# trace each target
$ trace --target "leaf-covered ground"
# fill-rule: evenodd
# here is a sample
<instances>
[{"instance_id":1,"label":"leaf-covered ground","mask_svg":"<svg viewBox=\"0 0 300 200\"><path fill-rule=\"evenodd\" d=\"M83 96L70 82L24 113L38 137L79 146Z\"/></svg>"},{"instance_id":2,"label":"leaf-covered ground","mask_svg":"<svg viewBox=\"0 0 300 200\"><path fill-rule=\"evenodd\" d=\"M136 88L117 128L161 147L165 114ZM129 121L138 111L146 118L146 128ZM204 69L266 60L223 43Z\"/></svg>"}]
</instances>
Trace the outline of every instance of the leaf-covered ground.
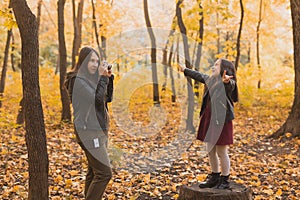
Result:
<instances>
[{"instance_id":1,"label":"leaf-covered ground","mask_svg":"<svg viewBox=\"0 0 300 200\"><path fill-rule=\"evenodd\" d=\"M279 128L286 118L289 111L292 99L292 84L287 82L277 88L262 89L258 91L252 86L247 86L248 79L244 78L240 83L241 102L236 105L236 111L234 142L229 151L231 160L231 180L246 185L253 190L255 199L300 199L300 188L299 184L300 176L300 139L292 138L290 133L278 139L267 139L265 138ZM113 177L106 190L105 199L176 199L179 193L179 187L184 184L189 185L204 180L206 175L209 171L208 159L201 150L201 142L195 140L189 151L183 152L175 158L173 155L172 148L168 149L170 158L165 156L162 164L153 163L156 157L160 160L159 154L152 156L153 160L143 160L139 157L129 155L141 155L145 157L149 153L158 149L163 152L163 148L171 142L178 132L182 137L186 134L179 125L181 120L181 111L178 103L170 104L170 93L166 92L161 104L166 114L167 123L160 131L148 137L135 137L122 131L113 117L111 122L110 145L112 152L111 156L113 163ZM49 160L49 181L50 199L83 199L83 192L86 167L85 157L81 149L74 139L73 126L69 124L59 123L60 115L59 98L58 91L54 92L53 88L57 87L58 77L54 76L50 69L44 72L41 80L54 79L53 83L42 84L43 106L45 115ZM27 199L28 176L27 167L28 167L24 128L16 126L15 122L21 90L18 86L17 75L9 75L8 91L15 91L10 94L6 94L0 116L0 142L0 199ZM151 121L148 115L152 101L147 102L150 88L145 87L133 95L135 99L129 104L129 109L132 114L132 119L141 126L147 126ZM141 165L152 165L157 168L147 171L139 170ZM195 125L199 123L198 112L195 112ZM123 152L130 156L120 158ZM286 91L281 88L288 88Z\"/></svg>"}]
</instances>

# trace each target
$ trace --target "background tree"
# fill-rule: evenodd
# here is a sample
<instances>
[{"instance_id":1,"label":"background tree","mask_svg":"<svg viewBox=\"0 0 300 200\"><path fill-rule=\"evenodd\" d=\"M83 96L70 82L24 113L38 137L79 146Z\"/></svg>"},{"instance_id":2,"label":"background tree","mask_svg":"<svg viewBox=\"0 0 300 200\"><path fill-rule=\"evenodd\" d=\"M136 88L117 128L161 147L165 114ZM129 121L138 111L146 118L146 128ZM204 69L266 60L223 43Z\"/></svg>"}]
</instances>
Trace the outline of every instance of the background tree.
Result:
<instances>
[{"instance_id":1,"label":"background tree","mask_svg":"<svg viewBox=\"0 0 300 200\"><path fill-rule=\"evenodd\" d=\"M15 46L15 41L13 32L12 31L11 40L12 40L11 45L11 66L13 71L16 72L15 66L14 63L15 58L14 54Z\"/></svg>"},{"instance_id":2,"label":"background tree","mask_svg":"<svg viewBox=\"0 0 300 200\"><path fill-rule=\"evenodd\" d=\"M72 0L72 4L73 12L72 10L73 16L74 35L73 41L72 56L72 68L76 67L75 66L76 60L76 56L78 55L79 49L81 45L82 29L82 20L83 12L84 0L80 0L78 3L77 10L77 15L76 12L76 5L75 0Z\"/></svg>"},{"instance_id":3,"label":"background tree","mask_svg":"<svg viewBox=\"0 0 300 200\"><path fill-rule=\"evenodd\" d=\"M9 22L7 26L7 34L5 46L2 69L1 73L0 86L0 109L2 106L2 101L3 95L5 88L5 84L7 71L7 67L9 55L9 51L12 35L13 34L12 29L14 25L14 20L12 16L12 13L9 6L5 11Z\"/></svg>"},{"instance_id":4,"label":"background tree","mask_svg":"<svg viewBox=\"0 0 300 200\"><path fill-rule=\"evenodd\" d=\"M184 50L185 64L187 68L191 69L191 63L189 51L189 47L187 37L187 33L186 28L183 21L182 16L181 8L183 1L184 0L178 0L176 4L176 14L178 22L178 24L182 38L183 42ZM188 111L186 123L186 130L188 131L195 132L195 128L193 124L194 101L193 89L193 85L190 77L187 77L188 100Z\"/></svg>"},{"instance_id":5,"label":"background tree","mask_svg":"<svg viewBox=\"0 0 300 200\"><path fill-rule=\"evenodd\" d=\"M240 24L237 38L236 49L237 55L236 53L235 66L236 70L238 69L240 57L240 48L241 38L243 23L244 15L244 11L243 0L240 0L240 4L241 14Z\"/></svg>"},{"instance_id":6,"label":"background tree","mask_svg":"<svg viewBox=\"0 0 300 200\"><path fill-rule=\"evenodd\" d=\"M41 9L43 1L44 0L40 0L38 1L37 10L37 14L36 19L37 17L37 23L38 31L39 31L41 16Z\"/></svg>"},{"instance_id":7,"label":"background tree","mask_svg":"<svg viewBox=\"0 0 300 200\"><path fill-rule=\"evenodd\" d=\"M261 70L260 53L260 28L262 20L262 14L263 0L260 0L259 9L259 16L257 25L256 34L256 55L258 70L258 78L259 78L257 87L260 88L261 88Z\"/></svg>"},{"instance_id":8,"label":"background tree","mask_svg":"<svg viewBox=\"0 0 300 200\"><path fill-rule=\"evenodd\" d=\"M2 68L0 84L0 109L2 106L2 101L3 95L5 88L5 83L7 70L7 66L9 54L10 40L11 42L12 33L12 29L9 29L7 32L7 38L5 48L4 55L4 59Z\"/></svg>"},{"instance_id":9,"label":"background tree","mask_svg":"<svg viewBox=\"0 0 300 200\"><path fill-rule=\"evenodd\" d=\"M144 8L144 12L147 29L148 32L150 37L151 43L151 61L152 71L153 89L153 98L154 104L159 104L160 102L159 97L158 80L157 76L156 51L156 43L155 38L151 24L148 9L148 4L147 0L144 0L143 2Z\"/></svg>"},{"instance_id":10,"label":"background tree","mask_svg":"<svg viewBox=\"0 0 300 200\"><path fill-rule=\"evenodd\" d=\"M59 58L60 78L60 90L62 106L62 115L61 120L70 122L71 121L71 117L70 102L68 94L66 88L64 87L64 83L66 75L67 67L67 54L65 41L64 28L64 10L65 0L58 0L58 31L59 51Z\"/></svg>"},{"instance_id":11,"label":"background tree","mask_svg":"<svg viewBox=\"0 0 300 200\"><path fill-rule=\"evenodd\" d=\"M172 95L171 100L174 104L176 101L176 93L175 84L173 72L172 63L172 58L174 54L173 52L174 50L174 42L173 40L169 55L168 61L168 65L170 76L171 81Z\"/></svg>"},{"instance_id":12,"label":"background tree","mask_svg":"<svg viewBox=\"0 0 300 200\"><path fill-rule=\"evenodd\" d=\"M290 0L291 13L292 17L293 33L294 57L294 62L295 80L294 99L292 107L288 117L285 123L273 134L269 137L273 137L277 138L280 136L284 135L286 133L291 133L295 137L300 137L300 125L299 121L300 117L300 6L299 1L295 0Z\"/></svg>"},{"instance_id":13,"label":"background tree","mask_svg":"<svg viewBox=\"0 0 300 200\"><path fill-rule=\"evenodd\" d=\"M94 29L95 37L99 52L100 52L101 59L105 59L106 58L106 54L102 47L101 46L99 39L99 36L97 26L96 11L94 0L91 0L92 10L93 27Z\"/></svg>"},{"instance_id":14,"label":"background tree","mask_svg":"<svg viewBox=\"0 0 300 200\"><path fill-rule=\"evenodd\" d=\"M28 6L26 0L11 0L10 5L13 9L20 33L22 46L22 56L21 60L23 92L25 115L25 124L26 136L25 136L28 153L29 177L29 183L28 200L37 200L39 199L44 200L48 199L49 194L48 187L48 158L46 142L46 135L44 123L44 119L40 93L39 80L39 44L36 18Z\"/></svg>"},{"instance_id":15,"label":"background tree","mask_svg":"<svg viewBox=\"0 0 300 200\"><path fill-rule=\"evenodd\" d=\"M198 35L197 42L197 48L195 64L195 70L198 71L200 70L200 66L202 53L203 40L204 30L204 19L203 8L201 2L202 1L198 1L199 10L199 14L200 18L199 21L199 31L197 35ZM199 98L200 93L199 90L199 86L200 86L198 81L195 81L194 84L195 95Z\"/></svg>"},{"instance_id":16,"label":"background tree","mask_svg":"<svg viewBox=\"0 0 300 200\"><path fill-rule=\"evenodd\" d=\"M162 58L162 62L164 69L164 82L162 86L162 91L164 91L166 90L167 82L168 68L172 66L170 66L168 64L168 48L170 45L170 43L172 43L171 46L172 46L170 50L170 55L172 58L172 52L174 40L174 34L176 30L176 24L177 26L176 20L176 16L174 16L172 22L171 26L171 30L169 32L167 40L164 48L162 52L163 53Z\"/></svg>"}]
</instances>

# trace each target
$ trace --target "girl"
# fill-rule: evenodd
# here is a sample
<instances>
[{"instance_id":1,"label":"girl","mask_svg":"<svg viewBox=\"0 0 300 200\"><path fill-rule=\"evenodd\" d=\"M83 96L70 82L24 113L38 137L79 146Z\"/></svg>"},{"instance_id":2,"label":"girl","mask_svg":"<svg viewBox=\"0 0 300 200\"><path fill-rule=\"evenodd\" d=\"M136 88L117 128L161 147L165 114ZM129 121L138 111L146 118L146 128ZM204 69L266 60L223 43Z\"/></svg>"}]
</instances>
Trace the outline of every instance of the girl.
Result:
<instances>
[{"instance_id":1,"label":"girl","mask_svg":"<svg viewBox=\"0 0 300 200\"><path fill-rule=\"evenodd\" d=\"M85 182L85 199L90 200L97 200L101 199L108 183L112 176L109 158L106 150L108 138L109 118L106 105L107 99L112 97L107 95L107 90L109 83L112 84L109 77L112 75L112 71L107 69L107 64L104 60L100 66L100 58L97 52L93 49L89 47L85 47L80 50L78 61L74 71L76 78L73 82L72 91L72 102L74 118L74 127L77 141L84 151L88 162L88 170Z\"/></svg>"},{"instance_id":2,"label":"girl","mask_svg":"<svg viewBox=\"0 0 300 200\"><path fill-rule=\"evenodd\" d=\"M209 188L228 189L229 185L230 161L227 150L228 145L233 144L233 125L232 121L234 118L233 102L238 102L238 91L236 83L236 72L233 63L225 59L218 59L212 68L212 74L211 76L189 69L184 66L180 66L185 76L188 76L195 80L205 84L204 92L200 114L201 118L198 131L197 138L202 141L207 142L207 147L212 173L208 175L206 181L199 185L200 188ZM219 171L219 160L220 158L221 171Z\"/></svg>"}]
</instances>

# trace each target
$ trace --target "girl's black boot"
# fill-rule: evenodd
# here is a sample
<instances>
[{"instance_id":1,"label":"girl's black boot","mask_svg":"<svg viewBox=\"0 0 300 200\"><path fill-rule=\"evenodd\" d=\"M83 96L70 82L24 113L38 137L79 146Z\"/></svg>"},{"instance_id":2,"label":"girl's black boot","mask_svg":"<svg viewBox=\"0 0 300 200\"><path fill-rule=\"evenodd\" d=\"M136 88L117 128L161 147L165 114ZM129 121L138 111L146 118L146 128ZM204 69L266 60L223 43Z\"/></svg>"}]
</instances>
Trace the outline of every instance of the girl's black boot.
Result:
<instances>
[{"instance_id":1,"label":"girl's black boot","mask_svg":"<svg viewBox=\"0 0 300 200\"><path fill-rule=\"evenodd\" d=\"M220 176L220 179L219 184L214 188L219 189L229 189L230 188L229 185L229 175L227 176Z\"/></svg>"},{"instance_id":2,"label":"girl's black boot","mask_svg":"<svg viewBox=\"0 0 300 200\"><path fill-rule=\"evenodd\" d=\"M199 187L202 188L211 188L216 186L217 185L218 185L220 177L220 173L216 173L212 172L214 173L208 175L205 182L201 183L200 183Z\"/></svg>"}]
</instances>

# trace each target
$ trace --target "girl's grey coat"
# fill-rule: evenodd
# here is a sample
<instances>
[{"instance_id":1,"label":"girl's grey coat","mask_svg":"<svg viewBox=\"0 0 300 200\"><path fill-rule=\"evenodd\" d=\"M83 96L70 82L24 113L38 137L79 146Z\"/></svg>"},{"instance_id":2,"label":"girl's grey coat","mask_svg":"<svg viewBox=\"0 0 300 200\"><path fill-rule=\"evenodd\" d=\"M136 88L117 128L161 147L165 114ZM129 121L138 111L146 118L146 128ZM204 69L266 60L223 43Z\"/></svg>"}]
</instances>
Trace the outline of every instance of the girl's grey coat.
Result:
<instances>
[{"instance_id":1,"label":"girl's grey coat","mask_svg":"<svg viewBox=\"0 0 300 200\"><path fill-rule=\"evenodd\" d=\"M215 81L210 81L213 79L210 76L197 71L186 68L184 71L184 75L189 77L206 85L208 89L205 92L203 96L201 109L200 116L203 114L209 100L210 100L211 104L212 120L214 120L216 125L221 125L226 122L234 119L234 112L233 101L231 95L236 86L236 82L232 79L230 79L229 83L223 83L220 77L215 78Z\"/></svg>"}]
</instances>

